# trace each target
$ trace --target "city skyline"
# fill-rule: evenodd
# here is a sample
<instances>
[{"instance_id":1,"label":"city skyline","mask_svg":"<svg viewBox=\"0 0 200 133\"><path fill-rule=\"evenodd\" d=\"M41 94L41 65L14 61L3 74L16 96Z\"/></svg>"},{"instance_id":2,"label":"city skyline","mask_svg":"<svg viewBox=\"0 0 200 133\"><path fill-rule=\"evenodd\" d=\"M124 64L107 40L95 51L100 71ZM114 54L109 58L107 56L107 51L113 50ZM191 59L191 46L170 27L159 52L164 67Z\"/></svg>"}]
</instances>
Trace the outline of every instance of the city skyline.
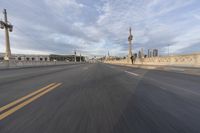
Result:
<instances>
[{"instance_id":1,"label":"city skyline","mask_svg":"<svg viewBox=\"0 0 200 133\"><path fill-rule=\"evenodd\" d=\"M0 10L7 9L8 13L8 19L14 26L13 33L10 34L11 44L11 49L13 53L20 53L24 54L28 53L45 54L72 54L75 49L86 55L104 55L109 51L113 55L127 55L128 51L128 42L127 40L129 27L131 26L133 30L133 41L134 53L144 47L145 49L152 48L157 48L161 54L168 54L168 46L170 43L170 53L181 54L190 53L199 51L200 38L198 35L200 32L199 20L200 22L200 8L198 7L199 1L195 0L188 1L184 0L169 1L159 0L127 0L123 1L117 0L106 0L96 1L88 0L84 1L72 0L61 0L55 1L51 0L31 1L28 0L25 2L21 0L9 0L5 1L1 1ZM5 52L4 32L2 29L0 32L0 52ZM0 18L4 18L1 12Z\"/></svg>"}]
</instances>

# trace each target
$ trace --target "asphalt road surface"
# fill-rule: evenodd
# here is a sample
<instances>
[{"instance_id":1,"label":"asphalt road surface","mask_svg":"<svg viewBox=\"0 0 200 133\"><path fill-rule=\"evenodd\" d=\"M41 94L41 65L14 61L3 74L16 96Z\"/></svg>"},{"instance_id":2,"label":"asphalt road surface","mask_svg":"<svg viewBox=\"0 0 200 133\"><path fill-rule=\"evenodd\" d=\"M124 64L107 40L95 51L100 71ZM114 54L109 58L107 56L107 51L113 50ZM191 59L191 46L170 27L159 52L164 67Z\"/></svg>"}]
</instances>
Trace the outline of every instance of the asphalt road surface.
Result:
<instances>
[{"instance_id":1,"label":"asphalt road surface","mask_svg":"<svg viewBox=\"0 0 200 133\"><path fill-rule=\"evenodd\" d=\"M200 133L200 76L189 75L173 72L140 69L110 65L106 64L97 63L95 64L82 64L59 66L4 70L0 70L0 133Z\"/></svg>"}]
</instances>

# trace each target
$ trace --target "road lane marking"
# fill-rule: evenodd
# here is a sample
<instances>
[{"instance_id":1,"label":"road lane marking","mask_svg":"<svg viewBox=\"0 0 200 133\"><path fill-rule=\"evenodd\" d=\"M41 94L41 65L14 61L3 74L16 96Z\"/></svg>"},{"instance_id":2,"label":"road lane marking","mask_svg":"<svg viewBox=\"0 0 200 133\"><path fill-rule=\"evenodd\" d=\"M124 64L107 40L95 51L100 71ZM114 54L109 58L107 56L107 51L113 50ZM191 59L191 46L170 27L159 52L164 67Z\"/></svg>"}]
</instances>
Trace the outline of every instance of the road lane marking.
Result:
<instances>
[{"instance_id":1,"label":"road lane marking","mask_svg":"<svg viewBox=\"0 0 200 133\"><path fill-rule=\"evenodd\" d=\"M89 67L84 67L83 70L87 70L88 68Z\"/></svg>"},{"instance_id":2,"label":"road lane marking","mask_svg":"<svg viewBox=\"0 0 200 133\"><path fill-rule=\"evenodd\" d=\"M152 81L157 83L157 85L162 85L157 87L162 87L163 89L163 86L167 86L168 88L175 88L180 91L184 91L190 93L194 95L196 95L200 96L200 94L191 90L178 86L172 84L166 83L162 81L159 81L155 79L151 78L146 78L145 76L145 79ZM171 90L167 89L164 89L175 93L172 89Z\"/></svg>"},{"instance_id":3,"label":"road lane marking","mask_svg":"<svg viewBox=\"0 0 200 133\"><path fill-rule=\"evenodd\" d=\"M112 66L108 66L112 69L116 68L113 66Z\"/></svg>"},{"instance_id":4,"label":"road lane marking","mask_svg":"<svg viewBox=\"0 0 200 133\"><path fill-rule=\"evenodd\" d=\"M0 120L2 120L8 116L12 114L18 110L22 108L32 102L44 95L49 92L60 86L62 83L58 83L50 87L44 91L27 100L12 108L0 115Z\"/></svg>"},{"instance_id":5,"label":"road lane marking","mask_svg":"<svg viewBox=\"0 0 200 133\"><path fill-rule=\"evenodd\" d=\"M52 86L56 84L57 83L52 83L42 88L27 95L23 97L8 104L0 108L0 112L1 112L19 103L37 94Z\"/></svg>"},{"instance_id":6,"label":"road lane marking","mask_svg":"<svg viewBox=\"0 0 200 133\"><path fill-rule=\"evenodd\" d=\"M125 72L132 75L137 76L138 76L140 75L132 72L126 71L123 72Z\"/></svg>"}]
</instances>

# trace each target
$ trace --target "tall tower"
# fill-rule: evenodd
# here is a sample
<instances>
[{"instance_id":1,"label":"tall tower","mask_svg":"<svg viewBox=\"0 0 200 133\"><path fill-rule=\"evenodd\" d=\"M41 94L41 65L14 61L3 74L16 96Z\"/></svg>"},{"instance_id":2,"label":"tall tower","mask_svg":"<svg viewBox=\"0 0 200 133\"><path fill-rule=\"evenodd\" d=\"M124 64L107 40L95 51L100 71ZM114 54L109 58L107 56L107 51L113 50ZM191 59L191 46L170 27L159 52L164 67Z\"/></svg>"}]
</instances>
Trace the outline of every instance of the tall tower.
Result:
<instances>
[{"instance_id":1,"label":"tall tower","mask_svg":"<svg viewBox=\"0 0 200 133\"><path fill-rule=\"evenodd\" d=\"M132 44L133 36L131 32L132 31L130 26L129 33L128 41L129 43L129 48L128 57L128 61L130 61L132 54Z\"/></svg>"},{"instance_id":2,"label":"tall tower","mask_svg":"<svg viewBox=\"0 0 200 133\"><path fill-rule=\"evenodd\" d=\"M5 28L5 35L6 49L4 59L5 60L9 61L11 57L10 43L9 36L9 32L12 32L13 28L13 25L10 24L7 19L7 13L5 8L3 12L4 16L4 21L0 21L0 28L3 29Z\"/></svg>"}]
</instances>

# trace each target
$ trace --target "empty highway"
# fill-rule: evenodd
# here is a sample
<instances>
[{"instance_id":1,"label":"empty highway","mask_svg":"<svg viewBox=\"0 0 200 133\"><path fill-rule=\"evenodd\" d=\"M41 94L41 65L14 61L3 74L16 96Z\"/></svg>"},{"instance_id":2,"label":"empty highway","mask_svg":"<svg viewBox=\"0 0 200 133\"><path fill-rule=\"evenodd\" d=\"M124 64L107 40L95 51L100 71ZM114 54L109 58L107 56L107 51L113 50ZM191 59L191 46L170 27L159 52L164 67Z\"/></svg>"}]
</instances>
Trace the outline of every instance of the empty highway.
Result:
<instances>
[{"instance_id":1,"label":"empty highway","mask_svg":"<svg viewBox=\"0 0 200 133\"><path fill-rule=\"evenodd\" d=\"M0 133L200 133L200 76L190 75L180 73L154 70L149 70L118 66L99 63L89 64L83 64L67 65L43 67L0 70Z\"/></svg>"}]
</instances>

